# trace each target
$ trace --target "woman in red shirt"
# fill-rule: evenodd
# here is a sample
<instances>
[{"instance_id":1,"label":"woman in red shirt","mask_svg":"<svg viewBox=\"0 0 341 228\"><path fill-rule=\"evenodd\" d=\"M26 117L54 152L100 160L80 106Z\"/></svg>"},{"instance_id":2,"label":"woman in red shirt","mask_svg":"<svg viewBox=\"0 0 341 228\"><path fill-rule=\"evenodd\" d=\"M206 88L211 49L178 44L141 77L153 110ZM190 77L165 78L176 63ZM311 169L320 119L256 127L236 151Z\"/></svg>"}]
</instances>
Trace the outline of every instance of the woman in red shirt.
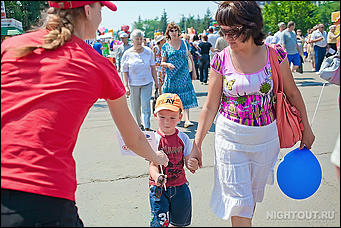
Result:
<instances>
[{"instance_id":1,"label":"woman in red shirt","mask_svg":"<svg viewBox=\"0 0 341 228\"><path fill-rule=\"evenodd\" d=\"M105 99L115 122L127 146L139 155L151 161L161 165L167 165L169 158L162 152L154 152L136 123L127 106L124 87L114 65L107 59L99 54L82 40L95 38L97 29L101 21L101 9L103 5L116 12L116 6L108 1L50 1L46 26L33 32L28 33L5 40L1 45L1 182L1 226L83 226L83 222L79 218L75 201L75 192L77 187L75 162L72 155L80 127L89 110L98 99Z\"/></svg>"}]
</instances>

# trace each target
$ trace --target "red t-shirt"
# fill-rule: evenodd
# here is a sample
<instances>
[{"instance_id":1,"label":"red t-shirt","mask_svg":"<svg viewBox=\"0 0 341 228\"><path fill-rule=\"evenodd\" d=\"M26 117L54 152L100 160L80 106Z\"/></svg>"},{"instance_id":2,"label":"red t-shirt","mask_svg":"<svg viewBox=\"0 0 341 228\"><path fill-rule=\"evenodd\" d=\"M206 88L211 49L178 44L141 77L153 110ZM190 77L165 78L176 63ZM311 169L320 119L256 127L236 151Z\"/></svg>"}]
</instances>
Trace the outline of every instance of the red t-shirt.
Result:
<instances>
[{"instance_id":1,"label":"red t-shirt","mask_svg":"<svg viewBox=\"0 0 341 228\"><path fill-rule=\"evenodd\" d=\"M124 87L114 65L107 59L96 52L93 48L74 35L71 41L52 51L47 51L41 48L36 49L33 53L19 59L14 58L11 51L4 52L7 47L20 47L26 45L37 45L42 44L46 29L10 38L5 40L1 45L1 188L11 189L74 200L77 183L75 162L72 155L80 127L90 108L99 98L115 100L125 94Z\"/></svg>"},{"instance_id":2,"label":"red t-shirt","mask_svg":"<svg viewBox=\"0 0 341 228\"><path fill-rule=\"evenodd\" d=\"M169 159L168 166L163 168L163 172L167 177L166 187L175 186L179 186L185 184L187 181L185 174L184 165L184 157L188 156L191 152L193 144L189 138L186 134L176 129L176 132L172 135L162 135L159 131L155 132L155 135L158 147L158 150L162 150L167 155ZM152 177L149 174L149 185L156 185L156 184Z\"/></svg>"}]
</instances>

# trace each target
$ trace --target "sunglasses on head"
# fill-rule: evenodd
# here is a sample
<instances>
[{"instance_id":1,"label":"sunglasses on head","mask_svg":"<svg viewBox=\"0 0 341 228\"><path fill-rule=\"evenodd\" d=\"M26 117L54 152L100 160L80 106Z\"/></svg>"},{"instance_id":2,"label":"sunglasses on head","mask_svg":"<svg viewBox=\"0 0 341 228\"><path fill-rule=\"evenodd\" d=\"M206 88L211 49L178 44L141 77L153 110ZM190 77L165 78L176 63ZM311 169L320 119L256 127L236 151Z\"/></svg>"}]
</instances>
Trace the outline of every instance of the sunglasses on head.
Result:
<instances>
[{"instance_id":1,"label":"sunglasses on head","mask_svg":"<svg viewBox=\"0 0 341 228\"><path fill-rule=\"evenodd\" d=\"M237 38L241 35L243 28L242 26L238 26L234 27L230 29L224 29L220 28L220 30L224 36L227 36L232 39L236 39Z\"/></svg>"}]
</instances>

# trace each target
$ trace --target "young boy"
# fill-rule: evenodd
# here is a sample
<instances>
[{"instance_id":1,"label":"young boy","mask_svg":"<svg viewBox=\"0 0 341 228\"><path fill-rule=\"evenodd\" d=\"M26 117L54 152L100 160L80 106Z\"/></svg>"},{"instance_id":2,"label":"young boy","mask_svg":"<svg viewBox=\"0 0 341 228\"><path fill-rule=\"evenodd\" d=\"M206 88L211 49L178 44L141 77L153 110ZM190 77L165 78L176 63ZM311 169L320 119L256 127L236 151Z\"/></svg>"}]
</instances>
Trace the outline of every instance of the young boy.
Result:
<instances>
[{"instance_id":1,"label":"young boy","mask_svg":"<svg viewBox=\"0 0 341 228\"><path fill-rule=\"evenodd\" d=\"M177 122L181 120L183 105L178 95L169 93L166 93L159 96L156 102L154 115L157 119L159 127L155 134L158 150L163 150L169 158L169 162L167 167L159 167L150 161L149 170L149 177L151 216L150 227L166 227L170 224L174 226L186 226L190 225L192 212L191 195L185 175L184 164L192 173L198 169L198 160L194 158L189 159L189 155L192 149L192 143L187 135L176 128Z\"/></svg>"}]
</instances>

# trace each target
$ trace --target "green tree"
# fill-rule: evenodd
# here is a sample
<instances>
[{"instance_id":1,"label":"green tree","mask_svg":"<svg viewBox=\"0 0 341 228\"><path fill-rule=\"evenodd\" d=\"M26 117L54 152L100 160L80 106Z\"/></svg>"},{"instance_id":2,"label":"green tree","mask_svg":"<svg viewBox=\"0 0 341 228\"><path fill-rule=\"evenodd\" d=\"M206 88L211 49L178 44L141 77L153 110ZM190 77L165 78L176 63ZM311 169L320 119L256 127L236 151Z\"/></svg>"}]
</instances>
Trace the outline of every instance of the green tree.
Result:
<instances>
[{"instance_id":1,"label":"green tree","mask_svg":"<svg viewBox=\"0 0 341 228\"><path fill-rule=\"evenodd\" d=\"M198 28L198 32L203 32L203 31L208 29L213 20L212 17L211 12L209 8L207 8L206 12L203 19L202 20L199 27Z\"/></svg>"},{"instance_id":2,"label":"green tree","mask_svg":"<svg viewBox=\"0 0 341 228\"><path fill-rule=\"evenodd\" d=\"M159 30L160 21L159 20L157 16L155 19L147 20L145 20L143 24L144 24L144 27L145 37L152 38L154 38L154 32L155 30Z\"/></svg>"},{"instance_id":3,"label":"green tree","mask_svg":"<svg viewBox=\"0 0 341 228\"><path fill-rule=\"evenodd\" d=\"M168 25L168 19L167 14L164 8L163 11L163 12L160 19L160 22L159 26L161 34L163 32L164 34L166 30Z\"/></svg>"},{"instance_id":4,"label":"green tree","mask_svg":"<svg viewBox=\"0 0 341 228\"><path fill-rule=\"evenodd\" d=\"M194 28L197 32L201 23L201 20L199 15L197 15L197 18L195 20L195 24Z\"/></svg>"},{"instance_id":5,"label":"green tree","mask_svg":"<svg viewBox=\"0 0 341 228\"><path fill-rule=\"evenodd\" d=\"M179 25L181 32L185 31L186 21L186 17L183 15L182 14L180 21L178 25Z\"/></svg>"},{"instance_id":6,"label":"green tree","mask_svg":"<svg viewBox=\"0 0 341 228\"><path fill-rule=\"evenodd\" d=\"M331 17L331 13L340 10L340 2L338 1L323 1L315 11L315 14L318 15L319 19L319 21L317 22L324 24L326 27L327 29L331 24L332 26Z\"/></svg>"},{"instance_id":7,"label":"green tree","mask_svg":"<svg viewBox=\"0 0 341 228\"><path fill-rule=\"evenodd\" d=\"M33 26L36 26L41 17L41 11L47 8L49 6L48 5L47 1L4 1L5 3L6 13L6 17L9 18L13 18L17 20L22 22L24 32L25 31L26 31L33 28Z\"/></svg>"},{"instance_id":8,"label":"green tree","mask_svg":"<svg viewBox=\"0 0 341 228\"><path fill-rule=\"evenodd\" d=\"M290 21L294 21L296 25L296 29L301 29L304 35L308 28L312 28L319 20L319 16L315 13L317 6L313 2L309 1L272 1L268 4L265 4L263 11L264 28L265 32L270 32L274 33L278 31L278 23L283 22L287 24Z\"/></svg>"},{"instance_id":9,"label":"green tree","mask_svg":"<svg viewBox=\"0 0 341 228\"><path fill-rule=\"evenodd\" d=\"M152 19L142 20L140 16L139 17L138 22L134 22L133 25L133 30L135 29L139 29L143 31L146 38L154 38L154 31L160 29L160 21L158 17L157 17L154 19Z\"/></svg>"},{"instance_id":10,"label":"green tree","mask_svg":"<svg viewBox=\"0 0 341 228\"><path fill-rule=\"evenodd\" d=\"M191 28L191 27L195 28L196 25L195 22L194 16L189 15L188 19L187 17L186 20L186 28ZM187 29L186 32L187 34Z\"/></svg>"},{"instance_id":11,"label":"green tree","mask_svg":"<svg viewBox=\"0 0 341 228\"><path fill-rule=\"evenodd\" d=\"M138 29L143 30L143 22L141 18L141 16L139 16L138 19L138 21L133 23L133 26L132 31L134 29Z\"/></svg>"},{"instance_id":12,"label":"green tree","mask_svg":"<svg viewBox=\"0 0 341 228\"><path fill-rule=\"evenodd\" d=\"M207 10L205 14L203 19L202 20L198 14L196 18L193 17L195 16L190 15L186 18L183 14L179 21L174 21L175 23L179 25L181 32L185 31L186 28L190 28L192 27L199 33L203 32L203 30L208 29L213 20L212 17L211 12L209 8L207 8ZM159 29L160 32L165 32L168 24L168 19L167 14L165 9L164 8L159 21L158 26L156 26L157 23L153 20L142 20L140 16L137 22L133 22L133 28L140 28L140 29L145 31L146 37L148 36L149 38L149 28L154 28L157 30Z\"/></svg>"}]
</instances>

